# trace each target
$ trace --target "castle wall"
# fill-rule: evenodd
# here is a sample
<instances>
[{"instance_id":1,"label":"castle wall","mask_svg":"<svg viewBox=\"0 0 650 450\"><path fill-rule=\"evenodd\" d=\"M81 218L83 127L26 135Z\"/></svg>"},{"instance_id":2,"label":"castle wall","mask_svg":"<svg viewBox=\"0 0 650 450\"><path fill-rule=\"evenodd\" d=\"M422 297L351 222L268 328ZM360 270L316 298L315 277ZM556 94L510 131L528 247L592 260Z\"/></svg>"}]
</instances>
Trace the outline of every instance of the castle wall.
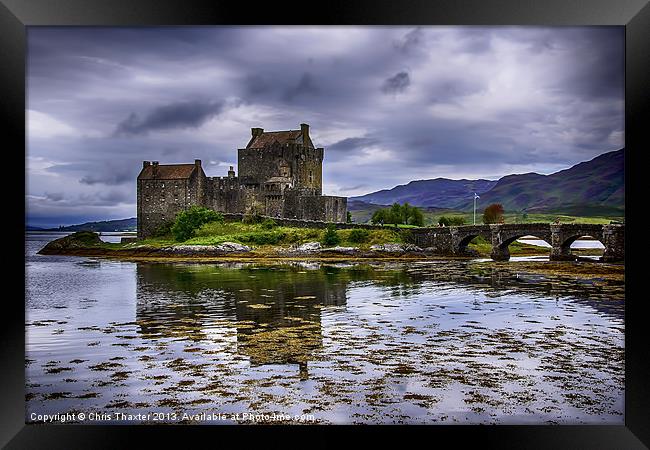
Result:
<instances>
[{"instance_id":1,"label":"castle wall","mask_svg":"<svg viewBox=\"0 0 650 450\"><path fill-rule=\"evenodd\" d=\"M197 197L196 179L194 183L189 180L170 180L149 179L145 180L138 180L138 208L137 221L139 238L151 236L158 227L168 221L173 220L177 213L188 208Z\"/></svg>"},{"instance_id":2,"label":"castle wall","mask_svg":"<svg viewBox=\"0 0 650 450\"><path fill-rule=\"evenodd\" d=\"M324 220L328 222L346 222L347 218L347 197L331 196L322 196L319 198L323 199L325 212Z\"/></svg>"},{"instance_id":3,"label":"castle wall","mask_svg":"<svg viewBox=\"0 0 650 450\"><path fill-rule=\"evenodd\" d=\"M316 195L322 195L322 171L323 149L309 149L302 147L298 147L293 155L295 168L295 188L311 190Z\"/></svg>"},{"instance_id":4,"label":"castle wall","mask_svg":"<svg viewBox=\"0 0 650 450\"><path fill-rule=\"evenodd\" d=\"M273 217L282 217L284 210L284 197L281 195L265 195L264 202L265 211L265 215Z\"/></svg>"},{"instance_id":5,"label":"castle wall","mask_svg":"<svg viewBox=\"0 0 650 450\"><path fill-rule=\"evenodd\" d=\"M238 159L239 181L245 186L261 186L270 178L283 176L291 179L291 188L302 189L307 189L319 196L322 192L322 170L323 148L314 149L295 144L281 145L277 144L261 149L245 148L247 149L238 149ZM289 173L285 173L287 169Z\"/></svg>"},{"instance_id":6,"label":"castle wall","mask_svg":"<svg viewBox=\"0 0 650 450\"><path fill-rule=\"evenodd\" d=\"M241 213L245 211L245 196L243 190L240 185L238 177L212 177L207 179L206 195L204 205L205 206L220 212Z\"/></svg>"},{"instance_id":7,"label":"castle wall","mask_svg":"<svg viewBox=\"0 0 650 450\"><path fill-rule=\"evenodd\" d=\"M284 199L284 209L282 217L305 220L313 220L331 222L345 222L347 213L347 198L343 197L312 195L305 195L305 192L298 190L285 191Z\"/></svg>"}]
</instances>

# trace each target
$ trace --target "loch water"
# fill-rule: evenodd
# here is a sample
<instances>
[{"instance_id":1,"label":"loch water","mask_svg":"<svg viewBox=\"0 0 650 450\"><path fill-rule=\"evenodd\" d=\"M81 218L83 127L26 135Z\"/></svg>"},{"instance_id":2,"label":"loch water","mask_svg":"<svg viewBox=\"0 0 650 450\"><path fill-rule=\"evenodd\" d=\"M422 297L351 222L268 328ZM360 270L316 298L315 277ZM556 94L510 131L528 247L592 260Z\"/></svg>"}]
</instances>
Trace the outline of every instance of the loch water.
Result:
<instances>
[{"instance_id":1,"label":"loch water","mask_svg":"<svg viewBox=\"0 0 650 450\"><path fill-rule=\"evenodd\" d=\"M515 424L624 424L624 283L618 265L589 276L572 275L587 272L589 262L561 263L575 265L576 271L545 272L534 269L529 261L502 263L473 260L436 260L413 262L322 263L301 261L280 263L174 263L130 262L96 258L37 255L37 251L61 233L28 233L26 244L26 422L38 421L39 414L103 413L103 423L124 423L119 414L141 414L142 422L162 421L217 424L257 421L277 415L302 423Z\"/></svg>"}]
</instances>

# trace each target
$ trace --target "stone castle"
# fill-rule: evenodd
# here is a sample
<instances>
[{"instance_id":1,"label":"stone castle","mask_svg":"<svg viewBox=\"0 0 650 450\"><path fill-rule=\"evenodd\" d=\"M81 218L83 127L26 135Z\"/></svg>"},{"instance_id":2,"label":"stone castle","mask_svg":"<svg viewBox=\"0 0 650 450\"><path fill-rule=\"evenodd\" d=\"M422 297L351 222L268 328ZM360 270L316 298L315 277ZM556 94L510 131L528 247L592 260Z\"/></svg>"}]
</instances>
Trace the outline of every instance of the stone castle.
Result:
<instances>
[{"instance_id":1,"label":"stone castle","mask_svg":"<svg viewBox=\"0 0 650 450\"><path fill-rule=\"evenodd\" d=\"M346 222L347 202L346 197L322 196L322 165L324 154L324 148L315 148L309 135L309 124L300 124L300 130L266 132L261 128L252 128L252 136L246 147L238 150L238 177L231 165L227 177L207 177L202 169L201 160L195 160L194 164L176 164L162 165L155 161L144 161L142 169L137 178L137 215L138 237L144 238L152 235L158 227L174 219L177 213L194 205L204 206L223 213L254 213L273 217L336 222Z\"/></svg>"}]
</instances>

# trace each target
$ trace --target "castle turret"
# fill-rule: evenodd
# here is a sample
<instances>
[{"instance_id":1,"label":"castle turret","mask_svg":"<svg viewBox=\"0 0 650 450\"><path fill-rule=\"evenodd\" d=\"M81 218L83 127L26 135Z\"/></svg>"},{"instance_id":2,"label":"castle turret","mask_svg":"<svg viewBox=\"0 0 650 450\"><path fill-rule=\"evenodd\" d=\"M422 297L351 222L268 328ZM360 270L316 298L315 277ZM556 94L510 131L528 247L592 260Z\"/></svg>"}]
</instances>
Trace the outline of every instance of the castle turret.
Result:
<instances>
[{"instance_id":1,"label":"castle turret","mask_svg":"<svg viewBox=\"0 0 650 450\"><path fill-rule=\"evenodd\" d=\"M229 178L235 178L235 173L234 168L233 166L229 166L228 177Z\"/></svg>"}]
</instances>

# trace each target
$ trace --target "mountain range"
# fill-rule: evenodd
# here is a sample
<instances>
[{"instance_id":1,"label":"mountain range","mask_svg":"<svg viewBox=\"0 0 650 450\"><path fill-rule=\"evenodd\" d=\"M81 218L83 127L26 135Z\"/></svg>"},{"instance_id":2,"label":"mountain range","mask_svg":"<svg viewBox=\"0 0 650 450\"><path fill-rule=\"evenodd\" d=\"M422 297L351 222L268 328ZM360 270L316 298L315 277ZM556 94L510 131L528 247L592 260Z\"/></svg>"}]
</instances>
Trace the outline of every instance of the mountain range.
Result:
<instances>
[{"instance_id":1,"label":"mountain range","mask_svg":"<svg viewBox=\"0 0 650 450\"><path fill-rule=\"evenodd\" d=\"M495 181L481 179L477 180L454 180L443 178L412 181L410 183L356 197L349 197L352 211L356 201L378 205L389 205L395 202L403 203L408 202L415 206L453 209L460 211L471 211L473 207L473 195L475 191L480 197L478 204L481 209L492 203L501 203L506 211L573 214L571 215L624 215L625 207L624 164L625 148L600 155L592 160L580 163L570 168L548 175L533 173L507 175Z\"/></svg>"},{"instance_id":2,"label":"mountain range","mask_svg":"<svg viewBox=\"0 0 650 450\"><path fill-rule=\"evenodd\" d=\"M137 220L134 216L134 218L123 219L91 222L87 222L82 224L66 226L62 226L57 228L45 228L30 226L25 227L27 231L70 231L74 232L79 231L109 232L128 231L136 231L137 227Z\"/></svg>"}]
</instances>

